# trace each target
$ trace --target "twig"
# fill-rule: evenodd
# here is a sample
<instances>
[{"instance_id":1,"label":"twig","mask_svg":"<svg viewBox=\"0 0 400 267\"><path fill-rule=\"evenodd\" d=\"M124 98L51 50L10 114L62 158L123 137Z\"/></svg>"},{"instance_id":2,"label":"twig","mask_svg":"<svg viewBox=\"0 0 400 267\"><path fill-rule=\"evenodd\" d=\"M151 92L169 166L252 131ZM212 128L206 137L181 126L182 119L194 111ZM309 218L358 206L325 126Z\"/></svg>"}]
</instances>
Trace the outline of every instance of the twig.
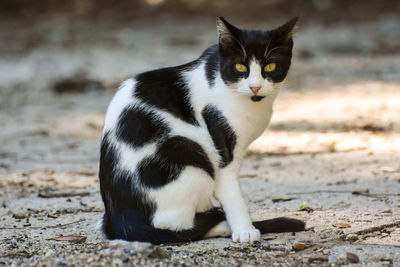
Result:
<instances>
[{"instance_id":1,"label":"twig","mask_svg":"<svg viewBox=\"0 0 400 267\"><path fill-rule=\"evenodd\" d=\"M351 148L339 150L329 148L324 150L316 151L292 151L272 152L263 152L251 151L247 152L246 157L255 156L258 158L265 157L283 157L297 155L311 155L313 156L321 154L339 153L344 152L342 153L349 152L365 150L368 148L366 147L354 147L356 148Z\"/></svg>"},{"instance_id":2,"label":"twig","mask_svg":"<svg viewBox=\"0 0 400 267\"><path fill-rule=\"evenodd\" d=\"M319 190L315 191L303 192L298 192L286 193L289 195L311 194L322 193L350 193L354 195L359 195L367 197L382 198L384 198L390 196L400 196L400 194L370 194L368 190L360 191L340 190Z\"/></svg>"},{"instance_id":3,"label":"twig","mask_svg":"<svg viewBox=\"0 0 400 267\"><path fill-rule=\"evenodd\" d=\"M355 195L359 195L368 197L381 198L385 198L389 196L400 196L400 194L371 194L368 192L357 191L353 191L352 194Z\"/></svg>"},{"instance_id":4,"label":"twig","mask_svg":"<svg viewBox=\"0 0 400 267\"><path fill-rule=\"evenodd\" d=\"M287 197L283 197L279 198L274 198L270 200L275 203L278 202L284 202L293 200L296 198L289 197L285 198Z\"/></svg>"},{"instance_id":5,"label":"twig","mask_svg":"<svg viewBox=\"0 0 400 267\"><path fill-rule=\"evenodd\" d=\"M0 227L0 230L8 230L19 229L17 230L26 229L28 230L33 229L39 229L56 228L60 228L71 225L77 223L79 223L86 220L87 219L82 218L82 219L68 223L64 224L60 224L47 226L43 226L39 227L40 226L34 227Z\"/></svg>"},{"instance_id":6,"label":"twig","mask_svg":"<svg viewBox=\"0 0 400 267\"><path fill-rule=\"evenodd\" d=\"M288 193L286 194L293 195L310 194L323 193L353 193L353 191L347 190L318 190L316 191L300 192L296 192Z\"/></svg>"},{"instance_id":7,"label":"twig","mask_svg":"<svg viewBox=\"0 0 400 267\"><path fill-rule=\"evenodd\" d=\"M64 192L49 192L43 191L45 192L40 192L38 193L38 197L45 198L59 198L64 197L85 196L89 196L90 194L90 192L70 192L72 191Z\"/></svg>"},{"instance_id":8,"label":"twig","mask_svg":"<svg viewBox=\"0 0 400 267\"><path fill-rule=\"evenodd\" d=\"M382 230L386 228L393 227L400 227L400 221L396 221L396 222L385 224L380 225L371 227L366 229L360 230L353 233L354 234L360 235L374 232Z\"/></svg>"}]
</instances>

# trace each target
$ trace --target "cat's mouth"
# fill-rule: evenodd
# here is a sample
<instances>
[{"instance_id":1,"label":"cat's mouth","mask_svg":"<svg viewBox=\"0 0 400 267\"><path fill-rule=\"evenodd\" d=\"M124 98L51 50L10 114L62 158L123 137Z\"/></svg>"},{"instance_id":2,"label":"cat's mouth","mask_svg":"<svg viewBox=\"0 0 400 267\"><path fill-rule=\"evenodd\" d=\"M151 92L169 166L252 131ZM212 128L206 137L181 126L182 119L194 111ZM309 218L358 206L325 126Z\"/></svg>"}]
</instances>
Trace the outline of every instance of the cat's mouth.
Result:
<instances>
[{"instance_id":1,"label":"cat's mouth","mask_svg":"<svg viewBox=\"0 0 400 267\"><path fill-rule=\"evenodd\" d=\"M254 95L249 98L254 102L258 102L262 100L265 96L260 96Z\"/></svg>"}]
</instances>

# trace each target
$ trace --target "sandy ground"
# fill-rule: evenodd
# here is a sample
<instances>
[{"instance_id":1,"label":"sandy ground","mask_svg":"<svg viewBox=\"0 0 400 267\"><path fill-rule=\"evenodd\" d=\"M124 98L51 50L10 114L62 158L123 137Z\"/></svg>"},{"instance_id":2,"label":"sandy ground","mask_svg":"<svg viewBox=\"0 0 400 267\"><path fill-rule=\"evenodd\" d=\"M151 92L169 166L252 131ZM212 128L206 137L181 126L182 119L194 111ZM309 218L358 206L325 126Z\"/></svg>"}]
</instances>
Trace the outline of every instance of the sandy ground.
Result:
<instances>
[{"instance_id":1,"label":"sandy ground","mask_svg":"<svg viewBox=\"0 0 400 267\"><path fill-rule=\"evenodd\" d=\"M115 89L89 91L85 93L55 94L49 85L58 79L85 73L85 77L100 80L107 88L131 74L153 67L178 64L193 58L215 38L212 23L199 26L169 28L166 23L155 27L152 32L140 25L105 36L93 32L100 44L89 46L81 32L75 33L78 45L74 47L53 45L65 37L44 42L17 59L9 54L0 64L2 82L0 108L0 265L21 266L152 265L259 266L400 266L400 93L399 89L400 53L373 54L380 49L372 40L355 47L353 38L376 38L362 29L371 29L372 25L355 25L350 29L339 26L328 31L310 27L299 32L293 66L287 84L278 97L271 125L263 135L252 144L241 171L241 183L253 217L259 219L287 216L303 219L307 224L307 231L299 233L273 234L263 235L262 241L252 245L232 243L230 239L219 238L171 246L150 246L150 244L107 241L95 227L103 212L97 176L99 141L104 113ZM51 240L66 235L83 236L75 242ZM203 33L190 39L184 39L194 28ZM319 35L321 48L309 39ZM349 47L353 49L348 53L331 52ZM38 24L34 29L46 30L46 25ZM333 47L329 47L329 38L337 41ZM119 44L105 42L116 37Z\"/></svg>"}]
</instances>

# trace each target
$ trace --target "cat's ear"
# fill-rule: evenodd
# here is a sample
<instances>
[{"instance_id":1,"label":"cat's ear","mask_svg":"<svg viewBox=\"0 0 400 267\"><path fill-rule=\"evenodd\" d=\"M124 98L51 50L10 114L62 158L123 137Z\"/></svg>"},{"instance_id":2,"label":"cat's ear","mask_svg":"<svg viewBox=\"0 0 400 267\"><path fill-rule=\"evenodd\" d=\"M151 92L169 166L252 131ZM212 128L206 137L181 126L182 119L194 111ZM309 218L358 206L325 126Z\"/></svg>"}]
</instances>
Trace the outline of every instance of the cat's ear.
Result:
<instances>
[{"instance_id":1,"label":"cat's ear","mask_svg":"<svg viewBox=\"0 0 400 267\"><path fill-rule=\"evenodd\" d=\"M294 35L297 29L297 25L298 23L299 17L295 17L295 18L291 20L283 25L273 30L283 41L288 41L293 39L293 35Z\"/></svg>"},{"instance_id":2,"label":"cat's ear","mask_svg":"<svg viewBox=\"0 0 400 267\"><path fill-rule=\"evenodd\" d=\"M223 47L229 46L240 40L239 36L241 31L237 28L228 22L221 16L220 15L217 19L217 28L219 39L219 45Z\"/></svg>"}]
</instances>

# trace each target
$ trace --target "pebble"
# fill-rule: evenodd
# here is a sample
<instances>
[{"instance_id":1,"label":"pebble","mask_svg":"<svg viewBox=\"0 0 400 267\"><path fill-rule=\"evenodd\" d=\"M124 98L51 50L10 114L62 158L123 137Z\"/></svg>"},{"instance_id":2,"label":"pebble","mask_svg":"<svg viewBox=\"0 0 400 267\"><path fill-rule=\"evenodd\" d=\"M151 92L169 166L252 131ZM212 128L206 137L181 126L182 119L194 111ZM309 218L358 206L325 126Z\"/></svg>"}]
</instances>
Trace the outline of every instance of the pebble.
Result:
<instances>
[{"instance_id":1,"label":"pebble","mask_svg":"<svg viewBox=\"0 0 400 267\"><path fill-rule=\"evenodd\" d=\"M26 218L26 214L23 212L13 212L13 217L16 219L22 219Z\"/></svg>"},{"instance_id":2,"label":"pebble","mask_svg":"<svg viewBox=\"0 0 400 267\"><path fill-rule=\"evenodd\" d=\"M47 254L44 255L45 260L46 259L52 258L52 253L49 251L45 253Z\"/></svg>"},{"instance_id":3,"label":"pebble","mask_svg":"<svg viewBox=\"0 0 400 267\"><path fill-rule=\"evenodd\" d=\"M348 262L353 263L357 263L359 262L359 258L356 254L348 252L346 252L346 258Z\"/></svg>"}]
</instances>

